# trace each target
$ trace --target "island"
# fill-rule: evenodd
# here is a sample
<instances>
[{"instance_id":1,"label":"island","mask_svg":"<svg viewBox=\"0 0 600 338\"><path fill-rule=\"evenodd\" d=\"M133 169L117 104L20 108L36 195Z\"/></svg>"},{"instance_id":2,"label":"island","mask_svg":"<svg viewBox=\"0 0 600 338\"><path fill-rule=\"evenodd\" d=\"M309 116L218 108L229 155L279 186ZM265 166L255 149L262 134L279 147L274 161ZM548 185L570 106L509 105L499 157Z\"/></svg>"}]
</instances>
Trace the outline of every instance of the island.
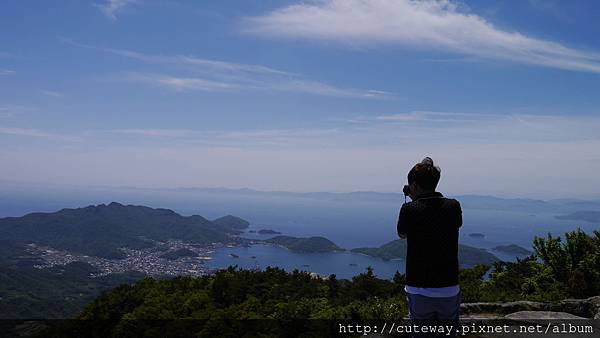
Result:
<instances>
[{"instance_id":1,"label":"island","mask_svg":"<svg viewBox=\"0 0 600 338\"><path fill-rule=\"evenodd\" d=\"M179 249L167 252L159 257L171 260L176 260L183 257L197 257L198 255L197 253L191 250L184 248L180 249Z\"/></svg>"},{"instance_id":2,"label":"island","mask_svg":"<svg viewBox=\"0 0 600 338\"><path fill-rule=\"evenodd\" d=\"M249 226L249 222L241 218L231 215L227 215L213 220L212 223L217 225L231 228L236 229L245 229Z\"/></svg>"},{"instance_id":3,"label":"island","mask_svg":"<svg viewBox=\"0 0 600 338\"><path fill-rule=\"evenodd\" d=\"M345 250L326 238L318 236L302 238L281 235L265 240L265 242L282 246L293 251L304 252L319 253L341 251Z\"/></svg>"},{"instance_id":4,"label":"island","mask_svg":"<svg viewBox=\"0 0 600 338\"><path fill-rule=\"evenodd\" d=\"M257 231L259 232L257 233L262 234L281 234L281 232L276 231L269 229L262 229Z\"/></svg>"},{"instance_id":5,"label":"island","mask_svg":"<svg viewBox=\"0 0 600 338\"><path fill-rule=\"evenodd\" d=\"M462 244L459 244L458 249L458 257L459 263L461 267L473 267L476 265L484 265L491 266L494 262L502 261L498 257L487 251L486 249L478 248Z\"/></svg>"},{"instance_id":6,"label":"island","mask_svg":"<svg viewBox=\"0 0 600 338\"><path fill-rule=\"evenodd\" d=\"M482 233L471 233L470 232L469 237L476 238L483 238L486 236Z\"/></svg>"},{"instance_id":7,"label":"island","mask_svg":"<svg viewBox=\"0 0 600 338\"><path fill-rule=\"evenodd\" d=\"M352 252L363 254L385 260L406 259L406 241L399 239L387 243L379 247L363 247L350 250ZM491 253L484 249L474 247L462 244L459 244L458 249L458 257L460 266L465 267L471 267L477 265L477 264L490 265L497 261L501 261L500 259Z\"/></svg>"},{"instance_id":8,"label":"island","mask_svg":"<svg viewBox=\"0 0 600 338\"><path fill-rule=\"evenodd\" d=\"M406 256L406 240L394 240L383 245L379 247L362 247L356 248L349 250L352 252L364 254L373 257L379 258L385 260L400 259L404 259Z\"/></svg>"},{"instance_id":9,"label":"island","mask_svg":"<svg viewBox=\"0 0 600 338\"><path fill-rule=\"evenodd\" d=\"M183 216L169 209L153 208L144 206L128 205L113 202L109 204L92 205L80 208L68 208L50 213L31 213L21 217L12 217L0 218L0 232L2 240L18 246L34 243L39 246L45 246L75 254L99 257L109 259L121 259L126 258L123 249L138 250L153 248L173 240L183 241L206 247L214 243L243 242L237 236L243 227L247 227L249 223L241 218L229 215L211 221L199 215ZM164 247L156 249L164 251Z\"/></svg>"},{"instance_id":10,"label":"island","mask_svg":"<svg viewBox=\"0 0 600 338\"><path fill-rule=\"evenodd\" d=\"M556 219L565 220L577 220L589 222L591 223L596 222L600 222L600 211L578 211L565 215L563 215L555 216Z\"/></svg>"},{"instance_id":11,"label":"island","mask_svg":"<svg viewBox=\"0 0 600 338\"><path fill-rule=\"evenodd\" d=\"M528 256L532 254L533 254L533 252L529 250L515 244L511 244L507 245L500 245L493 248L491 249L493 250L507 254L510 254L515 255L520 257L523 256Z\"/></svg>"}]
</instances>

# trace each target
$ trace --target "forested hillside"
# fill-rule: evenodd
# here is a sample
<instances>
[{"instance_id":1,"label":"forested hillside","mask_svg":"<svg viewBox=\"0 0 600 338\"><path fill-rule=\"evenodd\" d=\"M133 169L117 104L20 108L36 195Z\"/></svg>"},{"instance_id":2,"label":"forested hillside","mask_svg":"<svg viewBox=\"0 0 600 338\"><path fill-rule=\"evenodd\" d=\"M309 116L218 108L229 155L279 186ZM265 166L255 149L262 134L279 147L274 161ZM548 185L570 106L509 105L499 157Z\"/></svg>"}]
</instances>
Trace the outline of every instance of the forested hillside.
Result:
<instances>
[{"instance_id":1,"label":"forested hillside","mask_svg":"<svg viewBox=\"0 0 600 338\"><path fill-rule=\"evenodd\" d=\"M144 326L133 327L130 319L199 319L203 324L191 332L207 335L226 332L235 334L237 319L271 319L288 320L317 319L364 320L381 319L386 320L399 319L406 315L407 311L403 289L405 282L404 275L397 273L392 280L378 279L370 269L350 280L339 280L333 275L323 278L297 271L289 273L277 268L269 268L264 271L239 270L231 267L212 276L196 277L183 277L166 280L145 279L134 285L124 285L97 299L87 307L77 318L82 319L110 319L113 324L102 328L107 335L117 333L121 330L146 330ZM494 263L488 281L483 278L490 267L479 265L471 269L460 269L460 283L463 302L531 300L540 301L558 300L569 297L580 298L598 295L600 288L600 232L596 231L590 236L579 230L566 234L566 240L549 235L544 238L536 238L534 244L535 254L513 263L500 262Z\"/></svg>"},{"instance_id":2,"label":"forested hillside","mask_svg":"<svg viewBox=\"0 0 600 338\"><path fill-rule=\"evenodd\" d=\"M247 221L230 215L211 221L199 215L183 216L167 209L128 205L113 202L109 204L92 205L85 208L65 209L52 213L31 213L21 217L0 218L0 238L15 244L35 243L82 254L110 258L119 258L123 255L118 249L122 247L135 248L151 247L155 245L152 241L164 241L170 239L183 239L197 243L225 242L230 239L230 235L239 234L240 230L248 226Z\"/></svg>"}]
</instances>

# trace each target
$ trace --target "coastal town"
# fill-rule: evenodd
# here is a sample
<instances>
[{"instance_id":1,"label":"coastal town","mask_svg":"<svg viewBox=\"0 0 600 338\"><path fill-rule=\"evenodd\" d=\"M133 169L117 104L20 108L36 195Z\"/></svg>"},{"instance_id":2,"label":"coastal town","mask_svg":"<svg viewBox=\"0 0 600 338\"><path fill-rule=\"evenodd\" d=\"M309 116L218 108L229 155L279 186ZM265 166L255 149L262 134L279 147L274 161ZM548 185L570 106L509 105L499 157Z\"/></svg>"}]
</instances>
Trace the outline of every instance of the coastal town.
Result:
<instances>
[{"instance_id":1,"label":"coastal town","mask_svg":"<svg viewBox=\"0 0 600 338\"><path fill-rule=\"evenodd\" d=\"M226 243L212 243L204 245L177 240L171 240L164 242L156 242L154 246L142 249L120 248L124 257L119 259L111 259L95 256L83 255L31 243L26 246L26 252L40 259L39 263L34 265L35 268L41 269L68 264L74 262L85 262L96 268L96 272L92 273L90 277L97 277L130 271L136 271L151 276L170 276L201 275L212 274L217 269L207 266L206 262L212 259L211 255L219 248L237 246L241 244L236 242Z\"/></svg>"}]
</instances>

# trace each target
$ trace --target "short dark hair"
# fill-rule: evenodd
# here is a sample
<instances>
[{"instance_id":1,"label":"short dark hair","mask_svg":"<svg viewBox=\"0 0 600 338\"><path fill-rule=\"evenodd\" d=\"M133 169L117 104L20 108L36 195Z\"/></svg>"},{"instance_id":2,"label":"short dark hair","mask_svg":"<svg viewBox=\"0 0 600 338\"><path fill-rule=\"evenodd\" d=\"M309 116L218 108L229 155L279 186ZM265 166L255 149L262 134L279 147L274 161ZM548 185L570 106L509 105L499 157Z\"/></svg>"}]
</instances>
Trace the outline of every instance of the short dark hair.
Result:
<instances>
[{"instance_id":1,"label":"short dark hair","mask_svg":"<svg viewBox=\"0 0 600 338\"><path fill-rule=\"evenodd\" d=\"M419 163L415 164L408 174L408 183L410 184L413 182L417 183L421 188L426 189L430 189L434 190L437 186L440 179L441 172L440 168L434 165L433 161L430 157L426 157Z\"/></svg>"}]
</instances>

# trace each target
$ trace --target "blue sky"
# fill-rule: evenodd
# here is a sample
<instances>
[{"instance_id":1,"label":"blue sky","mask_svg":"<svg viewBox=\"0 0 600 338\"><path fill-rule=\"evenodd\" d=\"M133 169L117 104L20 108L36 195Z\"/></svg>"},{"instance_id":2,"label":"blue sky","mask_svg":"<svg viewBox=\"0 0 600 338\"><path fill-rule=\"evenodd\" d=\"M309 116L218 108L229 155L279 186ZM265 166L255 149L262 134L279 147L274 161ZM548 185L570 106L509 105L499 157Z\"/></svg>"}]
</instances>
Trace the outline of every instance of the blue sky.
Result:
<instances>
[{"instance_id":1,"label":"blue sky","mask_svg":"<svg viewBox=\"0 0 600 338\"><path fill-rule=\"evenodd\" d=\"M164 187L195 186L304 191L399 191L411 166L429 154L443 168L442 191L454 194L477 193L507 196L600 198L600 43L599 2L593 1L407 1L371 0L276 1L86 0L50 2L8 0L0 3L0 181L6 183L24 182L50 184Z\"/></svg>"}]
</instances>

